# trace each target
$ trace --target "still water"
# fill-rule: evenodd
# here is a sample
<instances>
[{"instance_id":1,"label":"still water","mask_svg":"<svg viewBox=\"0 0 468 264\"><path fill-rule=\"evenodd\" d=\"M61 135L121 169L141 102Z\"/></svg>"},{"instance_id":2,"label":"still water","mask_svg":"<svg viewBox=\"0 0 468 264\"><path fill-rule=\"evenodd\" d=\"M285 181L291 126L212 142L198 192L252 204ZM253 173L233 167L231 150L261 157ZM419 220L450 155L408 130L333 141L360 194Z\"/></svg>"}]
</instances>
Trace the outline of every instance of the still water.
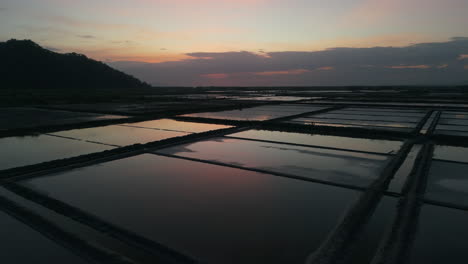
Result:
<instances>
[{"instance_id":1,"label":"still water","mask_svg":"<svg viewBox=\"0 0 468 264\"><path fill-rule=\"evenodd\" d=\"M66 158L112 149L114 147L74 140L46 135L41 135L39 136L14 137L0 138L0 170L22 166L35 164L43 162Z\"/></svg>"},{"instance_id":2,"label":"still water","mask_svg":"<svg viewBox=\"0 0 468 264\"><path fill-rule=\"evenodd\" d=\"M21 264L40 263L59 263L80 264L84 264L88 263L61 246L50 240L35 230L1 211L0 212L0 242L2 246L0 253L0 258L3 263Z\"/></svg>"},{"instance_id":3,"label":"still water","mask_svg":"<svg viewBox=\"0 0 468 264\"><path fill-rule=\"evenodd\" d=\"M205 263L302 263L308 255L316 249L350 206L354 204L360 192L268 175L259 173L149 154L138 156L65 172L24 182L26 185L118 225L198 259Z\"/></svg>"},{"instance_id":4,"label":"still water","mask_svg":"<svg viewBox=\"0 0 468 264\"><path fill-rule=\"evenodd\" d=\"M214 139L195 142L164 149L157 151L159 153L175 155L186 157L225 163L248 168L253 168L302 176L312 178L350 184L358 186L367 186L377 177L388 160L388 156L356 153L290 145L276 143L258 142L243 140L223 138L214 138Z\"/></svg>"}]
</instances>

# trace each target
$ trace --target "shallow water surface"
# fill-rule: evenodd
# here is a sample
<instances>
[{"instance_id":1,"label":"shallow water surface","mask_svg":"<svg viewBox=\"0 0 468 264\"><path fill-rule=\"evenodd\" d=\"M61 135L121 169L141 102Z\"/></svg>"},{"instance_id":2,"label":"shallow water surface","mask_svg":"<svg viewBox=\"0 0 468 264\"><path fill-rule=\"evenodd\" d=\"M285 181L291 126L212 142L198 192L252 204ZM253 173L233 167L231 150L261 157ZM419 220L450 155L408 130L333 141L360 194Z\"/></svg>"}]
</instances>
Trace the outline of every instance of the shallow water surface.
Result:
<instances>
[{"instance_id":1,"label":"shallow water surface","mask_svg":"<svg viewBox=\"0 0 468 264\"><path fill-rule=\"evenodd\" d=\"M191 133L196 133L220 129L229 128L230 126L203 123L185 122L168 119L157 119L159 120L144 121L146 122L130 123L122 124L122 126L129 126L149 128L160 129L164 130L184 132Z\"/></svg>"},{"instance_id":2,"label":"shallow water surface","mask_svg":"<svg viewBox=\"0 0 468 264\"><path fill-rule=\"evenodd\" d=\"M455 119L445 118L441 118L438 124L441 125L453 125L464 126L468 126L468 119Z\"/></svg>"},{"instance_id":3,"label":"shallow water surface","mask_svg":"<svg viewBox=\"0 0 468 264\"><path fill-rule=\"evenodd\" d=\"M422 117L423 116L415 117L390 116L363 115L340 114L337 113L331 112L330 112L331 113L327 113L309 116L307 117L309 118L332 119L342 120L369 121L392 122L417 123Z\"/></svg>"},{"instance_id":4,"label":"shallow water surface","mask_svg":"<svg viewBox=\"0 0 468 264\"><path fill-rule=\"evenodd\" d=\"M0 212L0 240L2 247L0 251L0 256L2 263L20 264L41 263L59 263L82 264L89 263L88 262L75 255L60 245L50 240L33 229L1 211Z\"/></svg>"},{"instance_id":5,"label":"shallow water surface","mask_svg":"<svg viewBox=\"0 0 468 264\"><path fill-rule=\"evenodd\" d=\"M61 136L105 144L120 146L132 145L138 143L142 144L174 137L185 136L189 133L182 132L158 130L152 129L131 127L115 125L108 126L98 127L70 130L51 133L53 135Z\"/></svg>"},{"instance_id":6,"label":"shallow water surface","mask_svg":"<svg viewBox=\"0 0 468 264\"><path fill-rule=\"evenodd\" d=\"M448 135L451 136L459 136L468 137L468 131L460 131L446 130L439 129L435 130L434 134Z\"/></svg>"},{"instance_id":7,"label":"shallow water surface","mask_svg":"<svg viewBox=\"0 0 468 264\"><path fill-rule=\"evenodd\" d=\"M435 146L434 154L434 158L437 159L447 160L451 161L468 162L468 148L462 147L446 146L442 145L439 145Z\"/></svg>"},{"instance_id":8,"label":"shallow water surface","mask_svg":"<svg viewBox=\"0 0 468 264\"><path fill-rule=\"evenodd\" d=\"M364 126L376 126L387 127L408 128L414 128L418 123L397 122L389 121L366 121L358 120L336 119L317 118L309 117L301 118L293 119L293 121L299 122L310 123L333 124L353 125Z\"/></svg>"},{"instance_id":9,"label":"shallow water surface","mask_svg":"<svg viewBox=\"0 0 468 264\"><path fill-rule=\"evenodd\" d=\"M66 158L112 149L113 147L69 139L62 138L46 135L41 135L37 136L13 137L4 138L0 138L0 170L22 166L35 164L43 162Z\"/></svg>"},{"instance_id":10,"label":"shallow water surface","mask_svg":"<svg viewBox=\"0 0 468 264\"><path fill-rule=\"evenodd\" d=\"M406 113L418 113L420 114L425 112L424 110L410 109L389 108L361 108L352 107L348 108L345 108L344 111L365 111L371 113L387 113L394 114L398 115Z\"/></svg>"},{"instance_id":11,"label":"shallow water surface","mask_svg":"<svg viewBox=\"0 0 468 264\"><path fill-rule=\"evenodd\" d=\"M468 164L439 161L433 161L430 169L426 193L426 197L429 199L445 202L454 203L454 204L468 206Z\"/></svg>"},{"instance_id":12,"label":"shallow water surface","mask_svg":"<svg viewBox=\"0 0 468 264\"><path fill-rule=\"evenodd\" d=\"M69 124L100 120L117 119L122 119L127 118L127 116L109 115L97 114L91 113L70 111L54 110L26 107L9 107L1 109L0 114L0 120L8 120L8 122L0 122L0 129L9 129L20 128L39 127Z\"/></svg>"},{"instance_id":13,"label":"shallow water surface","mask_svg":"<svg viewBox=\"0 0 468 264\"><path fill-rule=\"evenodd\" d=\"M388 160L388 156L375 155L322 149L310 147L305 147L274 143L260 142L223 138L214 138L216 139L206 140L164 149L156 151L159 153L176 155L186 157L225 163L243 167L261 169L274 172L278 172L341 183L345 183L360 186L366 186L372 182L378 175Z\"/></svg>"},{"instance_id":14,"label":"shallow water surface","mask_svg":"<svg viewBox=\"0 0 468 264\"><path fill-rule=\"evenodd\" d=\"M356 124L342 123L320 122L315 122L311 120L305 120L300 118L298 119L294 119L289 121L285 121L285 123L297 124L306 125L327 126L332 127L340 127L359 128L363 129L380 130L386 130L395 131L406 132L410 132L413 128L405 126L398 126L396 123L392 126L380 126L374 125Z\"/></svg>"},{"instance_id":15,"label":"shallow water surface","mask_svg":"<svg viewBox=\"0 0 468 264\"><path fill-rule=\"evenodd\" d=\"M261 130L249 130L246 131L228 135L230 136L252 139L256 139L290 143L319 146L339 148L363 151L383 153L396 153L402 145L402 141L378 140L358 138L342 137L336 136L318 135L298 133Z\"/></svg>"},{"instance_id":16,"label":"shallow water surface","mask_svg":"<svg viewBox=\"0 0 468 264\"><path fill-rule=\"evenodd\" d=\"M468 132L468 126L458 125L447 125L441 124L439 123L436 128L438 130L454 131L467 132Z\"/></svg>"},{"instance_id":17,"label":"shallow water surface","mask_svg":"<svg viewBox=\"0 0 468 264\"><path fill-rule=\"evenodd\" d=\"M458 264L465 264L468 258L468 246L466 242L468 235L468 212L461 210L447 208L429 205L424 205L421 211L419 219L419 224L411 254L411 264L443 263Z\"/></svg>"},{"instance_id":18,"label":"shallow water surface","mask_svg":"<svg viewBox=\"0 0 468 264\"><path fill-rule=\"evenodd\" d=\"M237 169L149 154L138 156L65 172L24 182L26 186L31 187L127 229L199 259L204 263L303 263L306 257L317 248L347 209L355 202L360 192Z\"/></svg>"},{"instance_id":19,"label":"shallow water surface","mask_svg":"<svg viewBox=\"0 0 468 264\"><path fill-rule=\"evenodd\" d=\"M249 120L262 121L304 113L314 111L321 110L327 107L321 106L293 105L267 105L265 106L261 106L236 110L223 111L219 112L198 113L188 114L183 116L193 117L210 118L218 119L239 120Z\"/></svg>"}]
</instances>

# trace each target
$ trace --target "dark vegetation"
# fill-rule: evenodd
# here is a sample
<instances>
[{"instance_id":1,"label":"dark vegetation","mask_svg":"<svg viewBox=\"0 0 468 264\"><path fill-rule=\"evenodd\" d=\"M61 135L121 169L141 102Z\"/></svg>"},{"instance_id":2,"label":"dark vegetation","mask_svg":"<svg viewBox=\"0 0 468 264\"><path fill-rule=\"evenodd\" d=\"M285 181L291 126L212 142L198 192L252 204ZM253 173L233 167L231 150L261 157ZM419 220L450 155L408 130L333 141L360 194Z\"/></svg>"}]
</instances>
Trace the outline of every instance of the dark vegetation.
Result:
<instances>
[{"instance_id":1,"label":"dark vegetation","mask_svg":"<svg viewBox=\"0 0 468 264\"><path fill-rule=\"evenodd\" d=\"M125 89L148 88L149 85L129 75L114 69L101 62L93 60L81 54L73 53L60 54L43 48L31 40L11 40L0 43L0 56L3 60L0 64L0 71L2 74L2 89L12 89L16 90L25 89L59 89L63 93L67 93L69 89L80 89L84 94L86 91L112 87L112 89Z\"/></svg>"}]
</instances>

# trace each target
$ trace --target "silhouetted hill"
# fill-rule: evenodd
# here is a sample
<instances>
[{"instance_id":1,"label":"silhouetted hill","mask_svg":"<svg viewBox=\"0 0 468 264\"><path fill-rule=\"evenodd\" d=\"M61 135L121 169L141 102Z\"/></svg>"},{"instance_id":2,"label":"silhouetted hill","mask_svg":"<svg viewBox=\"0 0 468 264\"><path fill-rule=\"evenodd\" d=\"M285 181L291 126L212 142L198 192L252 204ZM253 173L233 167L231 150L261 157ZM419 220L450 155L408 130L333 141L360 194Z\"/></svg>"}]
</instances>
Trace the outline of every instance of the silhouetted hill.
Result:
<instances>
[{"instance_id":1,"label":"silhouetted hill","mask_svg":"<svg viewBox=\"0 0 468 264\"><path fill-rule=\"evenodd\" d=\"M33 89L49 88L72 89L81 89L85 90L90 89L108 88L127 89L149 87L148 85L131 76L110 67L104 63L87 58L85 55L74 53L60 54L43 48L31 40L13 40L5 42L0 42L0 68L1 76L0 87L8 89L24 88Z\"/></svg>"}]
</instances>

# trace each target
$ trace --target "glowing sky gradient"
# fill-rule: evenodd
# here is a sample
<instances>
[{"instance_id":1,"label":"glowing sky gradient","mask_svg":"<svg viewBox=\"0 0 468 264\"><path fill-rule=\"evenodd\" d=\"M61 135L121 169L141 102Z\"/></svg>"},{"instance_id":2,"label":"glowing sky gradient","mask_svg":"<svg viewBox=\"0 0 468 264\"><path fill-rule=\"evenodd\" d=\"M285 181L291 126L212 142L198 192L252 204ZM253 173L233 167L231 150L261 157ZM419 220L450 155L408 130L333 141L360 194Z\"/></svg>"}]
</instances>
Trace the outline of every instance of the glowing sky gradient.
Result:
<instances>
[{"instance_id":1,"label":"glowing sky gradient","mask_svg":"<svg viewBox=\"0 0 468 264\"><path fill-rule=\"evenodd\" d=\"M401 47L419 43L451 41L453 37L468 37L468 0L462 0L298 0L93 0L1 0L0 5L0 42L11 38L22 39L31 39L41 45L60 52L79 52L95 59L111 62L117 61L158 62L193 60L192 52L217 53L246 51L256 54L297 51L307 52L324 50L337 47L359 48L381 46ZM257 70L257 76L282 75L304 75L309 69L295 68L270 71L261 69ZM213 79L223 79L223 72L208 72ZM322 65L326 71L332 70L329 65ZM406 65L388 65L397 67Z\"/></svg>"}]
</instances>

